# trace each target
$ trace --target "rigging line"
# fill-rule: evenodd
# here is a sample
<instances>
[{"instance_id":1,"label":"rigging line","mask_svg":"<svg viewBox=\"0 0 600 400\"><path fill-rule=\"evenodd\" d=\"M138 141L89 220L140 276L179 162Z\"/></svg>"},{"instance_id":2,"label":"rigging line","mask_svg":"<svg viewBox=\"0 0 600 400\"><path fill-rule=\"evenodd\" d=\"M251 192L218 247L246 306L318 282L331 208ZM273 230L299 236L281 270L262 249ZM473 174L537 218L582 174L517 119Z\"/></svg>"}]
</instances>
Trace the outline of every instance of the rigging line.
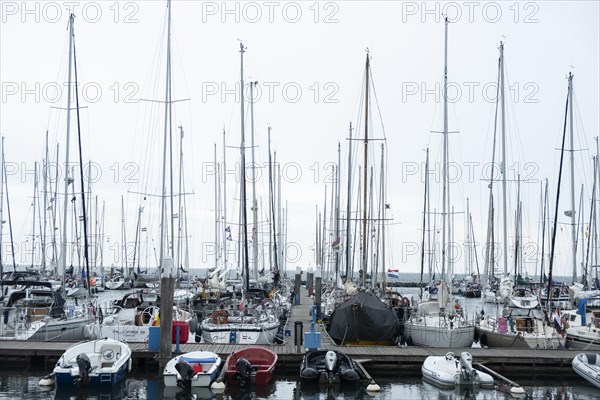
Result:
<instances>
[{"instance_id":1,"label":"rigging line","mask_svg":"<svg viewBox=\"0 0 600 400\"><path fill-rule=\"evenodd\" d=\"M557 188L555 209L553 227L551 241L551 250L549 264L549 268L547 292L547 304L551 304L550 302L552 298L552 277L554 261L556 239L558 216L560 193L560 186L562 175L562 169L564 157L564 151L567 129L567 119L569 103L569 92L565 107L565 113L563 130L560 163L558 178ZM571 89L571 82L569 82L569 89Z\"/></svg>"},{"instance_id":2,"label":"rigging line","mask_svg":"<svg viewBox=\"0 0 600 400\"><path fill-rule=\"evenodd\" d=\"M81 183L81 197L82 201L83 221L84 247L84 251L86 274L86 280L91 277L89 263L89 249L87 225L86 200L85 194L84 167L82 155L81 127L80 120L80 110L78 88L79 85L78 80L78 73L75 41L73 39L73 62L74 66L75 88L76 114L79 154L79 166ZM88 281L86 285L88 292L88 296L91 296L91 289Z\"/></svg>"},{"instance_id":3,"label":"rigging line","mask_svg":"<svg viewBox=\"0 0 600 400\"><path fill-rule=\"evenodd\" d=\"M375 88L375 84L372 71L372 69L369 65L370 72L371 88L372 86L373 94L375 99L375 103L377 108L378 113L381 124L382 133L384 139L388 139L386 137L384 125L380 107L378 100L377 95Z\"/></svg>"},{"instance_id":4,"label":"rigging line","mask_svg":"<svg viewBox=\"0 0 600 400\"><path fill-rule=\"evenodd\" d=\"M515 105L515 103L519 100L511 99L511 82L509 77L509 73L506 62L504 68L505 73L509 100L513 100L508 102L511 109L507 116L508 122L507 127L510 132L511 128L511 124L515 130L514 134L507 135L509 140L510 154L519 154L519 160L526 160L529 158L525 156L524 151L523 144L520 139L521 135L516 116L517 116ZM517 97L519 92L518 93L519 88L517 86ZM515 83L518 85L518 82Z\"/></svg>"}]
</instances>

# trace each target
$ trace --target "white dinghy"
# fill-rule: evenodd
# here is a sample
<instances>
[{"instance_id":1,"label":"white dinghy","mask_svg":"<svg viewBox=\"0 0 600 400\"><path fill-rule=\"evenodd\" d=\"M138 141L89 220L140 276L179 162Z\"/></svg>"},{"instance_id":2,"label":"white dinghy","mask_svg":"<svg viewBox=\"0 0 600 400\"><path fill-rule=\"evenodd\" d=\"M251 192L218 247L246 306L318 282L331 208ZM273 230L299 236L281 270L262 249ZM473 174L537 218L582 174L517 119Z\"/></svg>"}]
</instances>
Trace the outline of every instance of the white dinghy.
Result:
<instances>
[{"instance_id":1,"label":"white dinghy","mask_svg":"<svg viewBox=\"0 0 600 400\"><path fill-rule=\"evenodd\" d=\"M428 382L440 387L447 388L451 388L459 386L476 386L486 388L493 388L494 384L494 379L489 374L473 369L472 364L472 355L468 352L462 352L460 358L456 358L453 352L449 352L444 356L430 356L426 358L422 366L423 379Z\"/></svg>"},{"instance_id":2,"label":"white dinghy","mask_svg":"<svg viewBox=\"0 0 600 400\"><path fill-rule=\"evenodd\" d=\"M596 387L600 389L600 354L596 353L578 353L574 358L572 362L572 367L576 373Z\"/></svg>"}]
</instances>

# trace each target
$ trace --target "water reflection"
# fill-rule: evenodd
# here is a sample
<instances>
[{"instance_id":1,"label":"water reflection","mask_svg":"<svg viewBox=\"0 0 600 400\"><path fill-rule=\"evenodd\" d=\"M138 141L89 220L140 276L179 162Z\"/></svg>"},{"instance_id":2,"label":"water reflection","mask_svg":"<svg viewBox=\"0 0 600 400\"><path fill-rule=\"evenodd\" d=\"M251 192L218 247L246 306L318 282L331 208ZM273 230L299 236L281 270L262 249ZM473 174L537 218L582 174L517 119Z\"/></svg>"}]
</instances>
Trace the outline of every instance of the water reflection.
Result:
<instances>
[{"instance_id":1,"label":"water reflection","mask_svg":"<svg viewBox=\"0 0 600 400\"><path fill-rule=\"evenodd\" d=\"M94 400L116 400L129 399L127 382L125 381L115 385L102 387L101 388L95 387L57 386L54 390L54 400L83 400L87 399Z\"/></svg>"},{"instance_id":2,"label":"water reflection","mask_svg":"<svg viewBox=\"0 0 600 400\"><path fill-rule=\"evenodd\" d=\"M330 385L320 385L317 383L313 383L297 382L294 393L293 400L327 400L350 399L368 398L366 387L365 385L342 384Z\"/></svg>"},{"instance_id":3,"label":"water reflection","mask_svg":"<svg viewBox=\"0 0 600 400\"><path fill-rule=\"evenodd\" d=\"M268 386L251 386L247 388L231 387L217 393L205 387L186 391L178 388L165 388L162 379L139 375L128 378L126 382L104 390L67 388L45 388L38 385L39 380L48 373L45 369L36 370L32 368L26 372L19 372L15 369L0 366L0 400L7 399L48 400L57 399L80 400L113 400L124 399L157 400L167 399L188 400L212 399L221 400L251 400L274 399L307 400L347 400L351 399L374 400L393 400L397 399L410 400L463 400L467 399L488 400L510 400L515 399L508 392L508 388L499 386L495 389L463 390L443 390L423 381L420 377L407 378L399 377L375 378L382 390L376 393L366 392L366 385L341 385L325 387L317 385L308 385L296 380L296 376L280 376ZM522 399L533 400L599 400L600 396L598 389L577 377L570 378L557 376L552 377L542 375L526 377L516 376L510 378L519 382L525 390L526 394Z\"/></svg>"}]
</instances>

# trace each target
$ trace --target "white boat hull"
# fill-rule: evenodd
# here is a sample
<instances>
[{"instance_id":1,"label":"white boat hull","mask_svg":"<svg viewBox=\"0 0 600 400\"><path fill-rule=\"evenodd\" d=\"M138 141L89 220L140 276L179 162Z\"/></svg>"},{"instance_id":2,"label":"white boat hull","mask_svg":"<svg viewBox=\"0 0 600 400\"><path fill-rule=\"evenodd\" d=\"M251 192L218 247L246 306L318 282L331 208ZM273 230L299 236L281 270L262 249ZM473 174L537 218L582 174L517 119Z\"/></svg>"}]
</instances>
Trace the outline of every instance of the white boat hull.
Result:
<instances>
[{"instance_id":1,"label":"white boat hull","mask_svg":"<svg viewBox=\"0 0 600 400\"><path fill-rule=\"evenodd\" d=\"M600 389L600 353L578 353L574 358L572 362L572 367L576 373L596 387Z\"/></svg>"},{"instance_id":2,"label":"white boat hull","mask_svg":"<svg viewBox=\"0 0 600 400\"><path fill-rule=\"evenodd\" d=\"M494 388L494 380L489 374L473 369L471 375L464 374L460 361L451 352L443 356L431 356L427 357L422 366L422 371L423 379L439 387L447 388L451 388L459 386L473 386L490 388ZM471 355L463 351L461 357L466 354Z\"/></svg>"},{"instance_id":3,"label":"white boat hull","mask_svg":"<svg viewBox=\"0 0 600 400\"><path fill-rule=\"evenodd\" d=\"M209 323L205 320L201 325L202 337L205 343L218 343L241 344L261 344L265 345L274 343L279 329L279 322L275 321L267 323L255 324L238 323L218 324L213 324Z\"/></svg>"},{"instance_id":4,"label":"white boat hull","mask_svg":"<svg viewBox=\"0 0 600 400\"><path fill-rule=\"evenodd\" d=\"M532 318L521 318L517 317L517 321L522 320L530 325L523 324L523 327L518 325L511 327L505 324L502 330L501 325L496 318L484 318L476 327L476 331L479 341L482 346L492 347L534 349L555 349L560 347L565 342L553 327L547 326L541 321L536 320Z\"/></svg>"},{"instance_id":5,"label":"white boat hull","mask_svg":"<svg viewBox=\"0 0 600 400\"><path fill-rule=\"evenodd\" d=\"M124 343L110 339L106 339L93 340L76 344L68 348L59 359L53 371L57 385L66 387L81 386L92 386L113 385L125 379L126 372L131 370L131 351L128 345ZM90 370L87 374L82 374L77 358L81 355L86 355Z\"/></svg>"},{"instance_id":6,"label":"white boat hull","mask_svg":"<svg viewBox=\"0 0 600 400\"><path fill-rule=\"evenodd\" d=\"M217 354L206 351L195 351L180 355L171 359L166 365L163 372L165 386L170 387L175 387L183 383L181 376L175 367L180 360L182 358L197 369L195 373L188 383L191 388L202 387L209 387L211 383L215 380L218 374L221 363L221 359Z\"/></svg>"},{"instance_id":7,"label":"white boat hull","mask_svg":"<svg viewBox=\"0 0 600 400\"><path fill-rule=\"evenodd\" d=\"M404 327L404 333L406 337L410 336L414 345L426 347L451 348L465 348L472 346L474 335L474 326L462 326L451 328L438 325L428 325L413 323L406 323Z\"/></svg>"}]
</instances>

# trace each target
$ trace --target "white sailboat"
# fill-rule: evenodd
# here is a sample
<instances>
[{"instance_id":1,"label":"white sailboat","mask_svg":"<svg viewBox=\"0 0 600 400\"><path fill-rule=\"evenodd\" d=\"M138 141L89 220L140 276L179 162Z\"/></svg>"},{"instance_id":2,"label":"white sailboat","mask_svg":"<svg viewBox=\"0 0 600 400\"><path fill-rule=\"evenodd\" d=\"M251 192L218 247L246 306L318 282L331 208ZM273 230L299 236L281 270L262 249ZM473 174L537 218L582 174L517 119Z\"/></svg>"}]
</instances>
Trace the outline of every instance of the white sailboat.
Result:
<instances>
[{"instance_id":1,"label":"white sailboat","mask_svg":"<svg viewBox=\"0 0 600 400\"><path fill-rule=\"evenodd\" d=\"M443 159L442 172L443 176L442 213L442 241L441 245L442 251L442 279L437 285L437 300L424 301L419 304L408 320L404 322L404 335L408 342L418 346L455 348L470 347L473 341L474 333L474 326L468 320L457 301L454 306L451 305L449 284L445 281L447 257L445 253L446 241L446 235L451 232L448 222L448 217L450 201L448 179L448 112L447 83L448 76L447 61L448 29L448 18L445 22L444 84Z\"/></svg>"},{"instance_id":2,"label":"white sailboat","mask_svg":"<svg viewBox=\"0 0 600 400\"><path fill-rule=\"evenodd\" d=\"M215 310L200 323L201 336L206 343L272 344L276 341L280 325L276 308L266 292L250 288L250 277L247 224L246 193L245 144L244 93L243 56L246 48L240 42L240 53L241 123L241 173L242 221L241 225L243 234L242 243L243 272L244 282L242 291L234 297L229 298L218 304ZM254 277L258 276L257 263L257 249L254 247ZM253 248L257 242L255 232L253 232ZM256 212L256 204L253 199L253 211ZM216 270L213 277L217 276Z\"/></svg>"}]
</instances>

